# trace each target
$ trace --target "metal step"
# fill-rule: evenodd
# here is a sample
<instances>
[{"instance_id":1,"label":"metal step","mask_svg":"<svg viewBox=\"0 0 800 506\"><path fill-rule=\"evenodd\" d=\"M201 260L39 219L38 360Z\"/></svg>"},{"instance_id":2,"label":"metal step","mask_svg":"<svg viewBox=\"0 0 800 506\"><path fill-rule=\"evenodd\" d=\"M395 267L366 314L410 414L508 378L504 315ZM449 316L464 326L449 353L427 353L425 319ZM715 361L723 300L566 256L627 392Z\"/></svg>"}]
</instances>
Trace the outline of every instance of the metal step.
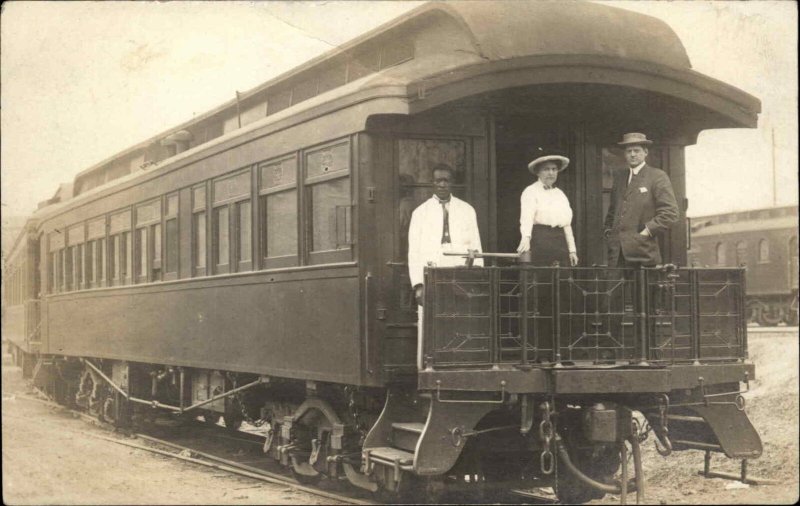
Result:
<instances>
[{"instance_id":1,"label":"metal step","mask_svg":"<svg viewBox=\"0 0 800 506\"><path fill-rule=\"evenodd\" d=\"M720 445L701 442L696 441L678 440L672 440L673 448L681 446L690 449L705 450L721 452L724 451Z\"/></svg>"},{"instance_id":2,"label":"metal step","mask_svg":"<svg viewBox=\"0 0 800 506\"><path fill-rule=\"evenodd\" d=\"M703 423L707 423L705 419L701 417L683 415L669 414L667 416L668 421L669 420L679 421L690 422Z\"/></svg>"},{"instance_id":3,"label":"metal step","mask_svg":"<svg viewBox=\"0 0 800 506\"><path fill-rule=\"evenodd\" d=\"M414 452L420 436L424 430L425 424L423 423L406 422L404 423L392 423L392 444L397 448L408 451Z\"/></svg>"},{"instance_id":4,"label":"metal step","mask_svg":"<svg viewBox=\"0 0 800 506\"><path fill-rule=\"evenodd\" d=\"M376 462L388 465L394 465L396 461L401 466L408 466L413 464L414 454L394 447L378 447L369 449L369 459Z\"/></svg>"},{"instance_id":5,"label":"metal step","mask_svg":"<svg viewBox=\"0 0 800 506\"><path fill-rule=\"evenodd\" d=\"M424 429L425 423L419 423L413 422L411 423L392 423L392 428L398 430L411 432L421 434Z\"/></svg>"}]
</instances>

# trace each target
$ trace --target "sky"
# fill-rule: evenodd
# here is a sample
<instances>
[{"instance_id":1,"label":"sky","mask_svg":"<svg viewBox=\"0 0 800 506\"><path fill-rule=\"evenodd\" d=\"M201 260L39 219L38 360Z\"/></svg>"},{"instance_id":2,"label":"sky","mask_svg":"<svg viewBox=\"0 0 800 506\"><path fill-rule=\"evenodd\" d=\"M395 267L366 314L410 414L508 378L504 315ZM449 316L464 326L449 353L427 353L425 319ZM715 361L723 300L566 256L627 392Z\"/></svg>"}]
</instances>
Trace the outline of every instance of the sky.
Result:
<instances>
[{"instance_id":1,"label":"sky","mask_svg":"<svg viewBox=\"0 0 800 506\"><path fill-rule=\"evenodd\" d=\"M30 2L4 2L1 22L0 117L2 140L0 155L0 197L3 217L31 213L39 202L51 197L61 182L71 181L77 173L122 150L234 98L236 91L246 91L411 9L421 2ZM606 1L598 2L655 16L667 22L683 41L695 70L735 86L762 100L759 128L705 131L687 151L687 190L690 216L797 203L798 134L797 115L797 7L794 1ZM776 178L773 186L773 150Z\"/></svg>"}]
</instances>

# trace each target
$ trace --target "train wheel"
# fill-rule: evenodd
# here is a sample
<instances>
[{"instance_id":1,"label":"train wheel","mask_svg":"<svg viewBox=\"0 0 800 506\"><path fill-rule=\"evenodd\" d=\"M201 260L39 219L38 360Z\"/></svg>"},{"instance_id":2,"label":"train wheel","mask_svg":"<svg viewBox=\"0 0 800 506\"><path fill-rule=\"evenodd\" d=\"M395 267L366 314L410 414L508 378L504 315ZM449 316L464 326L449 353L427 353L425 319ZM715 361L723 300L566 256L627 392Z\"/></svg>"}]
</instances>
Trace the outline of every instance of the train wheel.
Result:
<instances>
[{"instance_id":1,"label":"train wheel","mask_svg":"<svg viewBox=\"0 0 800 506\"><path fill-rule=\"evenodd\" d=\"M293 478L299 483L305 485L314 485L318 484L322 477L322 475L318 473L316 475L306 474L301 473L292 466L291 471Z\"/></svg>"},{"instance_id":2,"label":"train wheel","mask_svg":"<svg viewBox=\"0 0 800 506\"><path fill-rule=\"evenodd\" d=\"M779 307L775 306L770 306L767 308L765 308L759 313L757 321L760 326L770 326L768 327L776 326L782 321L783 317L783 313Z\"/></svg>"}]
</instances>

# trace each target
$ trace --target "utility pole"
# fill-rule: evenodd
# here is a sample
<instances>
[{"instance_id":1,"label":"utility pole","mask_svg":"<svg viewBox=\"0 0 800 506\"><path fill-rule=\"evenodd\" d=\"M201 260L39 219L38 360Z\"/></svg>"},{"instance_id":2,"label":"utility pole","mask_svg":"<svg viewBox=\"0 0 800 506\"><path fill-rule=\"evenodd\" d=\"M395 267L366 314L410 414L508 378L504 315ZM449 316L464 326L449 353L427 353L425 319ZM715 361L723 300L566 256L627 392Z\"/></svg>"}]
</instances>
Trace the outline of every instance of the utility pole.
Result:
<instances>
[{"instance_id":1,"label":"utility pole","mask_svg":"<svg viewBox=\"0 0 800 506\"><path fill-rule=\"evenodd\" d=\"M775 148L775 129L773 126L772 131L772 185L773 207L777 207L777 203L776 188L777 184L776 177L776 171Z\"/></svg>"}]
</instances>

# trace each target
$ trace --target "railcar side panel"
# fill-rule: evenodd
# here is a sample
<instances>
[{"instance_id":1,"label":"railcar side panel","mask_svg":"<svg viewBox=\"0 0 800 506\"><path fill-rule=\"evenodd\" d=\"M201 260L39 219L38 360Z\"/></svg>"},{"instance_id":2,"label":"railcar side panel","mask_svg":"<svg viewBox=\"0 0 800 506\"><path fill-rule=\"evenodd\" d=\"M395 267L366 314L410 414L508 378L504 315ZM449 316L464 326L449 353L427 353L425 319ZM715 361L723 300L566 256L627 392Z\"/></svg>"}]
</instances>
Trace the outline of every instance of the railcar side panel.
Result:
<instances>
[{"instance_id":1,"label":"railcar side panel","mask_svg":"<svg viewBox=\"0 0 800 506\"><path fill-rule=\"evenodd\" d=\"M4 340L9 340L16 346L21 347L25 347L24 320L24 305L4 306L2 318L2 336Z\"/></svg>"},{"instance_id":2,"label":"railcar side panel","mask_svg":"<svg viewBox=\"0 0 800 506\"><path fill-rule=\"evenodd\" d=\"M49 297L47 303L49 343L47 352L60 355L83 356L249 372L325 381L360 383L360 341L358 303L359 284L354 268L345 268L328 274L302 277L295 273L278 273L204 279L185 283L164 283L144 286L81 292Z\"/></svg>"}]
</instances>

